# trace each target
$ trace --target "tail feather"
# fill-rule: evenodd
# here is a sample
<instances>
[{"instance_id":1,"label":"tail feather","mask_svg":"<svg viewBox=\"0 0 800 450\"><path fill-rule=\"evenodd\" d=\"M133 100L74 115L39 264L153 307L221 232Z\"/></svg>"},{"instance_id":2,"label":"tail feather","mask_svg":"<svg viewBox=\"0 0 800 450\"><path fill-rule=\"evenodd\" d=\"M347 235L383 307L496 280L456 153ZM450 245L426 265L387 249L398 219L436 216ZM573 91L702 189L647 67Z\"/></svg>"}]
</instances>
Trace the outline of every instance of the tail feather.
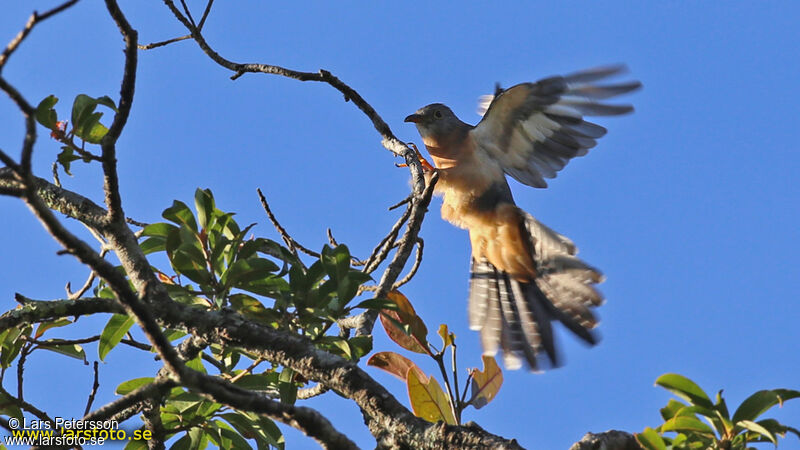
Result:
<instances>
[{"instance_id":1,"label":"tail feather","mask_svg":"<svg viewBox=\"0 0 800 450\"><path fill-rule=\"evenodd\" d=\"M598 270L575 257L577 249L570 240L538 222L530 215L524 214L524 228L528 233L537 275L527 283L499 270L484 258L472 261L469 303L470 328L481 331L481 338L485 354L495 355L502 348L506 368L513 369L521 367L523 360L534 371L539 370L538 357L543 352L552 366L557 367L560 363L556 348L552 325L552 321L558 321L583 340L593 346L598 338L591 332L599 323L591 309L603 303L603 296L593 285L603 281L603 276Z\"/></svg>"}]
</instances>

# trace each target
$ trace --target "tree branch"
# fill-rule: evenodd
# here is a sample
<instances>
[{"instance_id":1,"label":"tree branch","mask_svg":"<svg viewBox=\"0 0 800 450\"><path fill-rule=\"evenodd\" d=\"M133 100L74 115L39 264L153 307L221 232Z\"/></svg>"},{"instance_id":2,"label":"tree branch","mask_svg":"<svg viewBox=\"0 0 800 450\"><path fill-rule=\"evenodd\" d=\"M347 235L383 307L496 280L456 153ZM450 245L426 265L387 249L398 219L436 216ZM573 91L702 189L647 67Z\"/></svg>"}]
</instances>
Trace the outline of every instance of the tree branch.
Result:
<instances>
[{"instance_id":1,"label":"tree branch","mask_svg":"<svg viewBox=\"0 0 800 450\"><path fill-rule=\"evenodd\" d=\"M106 6L111 16L117 25L124 39L125 45L125 60L117 111L110 127L101 142L104 179L105 202L108 209L108 219L110 223L123 223L125 217L122 209L116 160L116 143L127 121L133 101L137 65L138 35L128 22L115 0L105 0Z\"/></svg>"},{"instance_id":2,"label":"tree branch","mask_svg":"<svg viewBox=\"0 0 800 450\"><path fill-rule=\"evenodd\" d=\"M50 10L49 10L42 14L35 12L31 15L24 27L12 40L6 47L0 56L0 73L8 59L37 24L57 14L74 5L79 0L70 0Z\"/></svg>"}]
</instances>

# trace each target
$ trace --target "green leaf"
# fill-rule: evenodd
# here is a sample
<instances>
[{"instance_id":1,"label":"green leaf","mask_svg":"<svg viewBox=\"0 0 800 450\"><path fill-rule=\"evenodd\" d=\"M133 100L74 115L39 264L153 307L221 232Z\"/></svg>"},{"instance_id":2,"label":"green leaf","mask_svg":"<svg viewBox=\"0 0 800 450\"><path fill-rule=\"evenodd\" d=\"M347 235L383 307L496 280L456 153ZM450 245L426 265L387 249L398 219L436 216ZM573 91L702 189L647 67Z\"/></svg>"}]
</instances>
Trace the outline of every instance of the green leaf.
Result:
<instances>
[{"instance_id":1,"label":"green leaf","mask_svg":"<svg viewBox=\"0 0 800 450\"><path fill-rule=\"evenodd\" d=\"M742 402L742 403L735 411L732 419L734 423L746 420L753 421L779 402L778 396L773 390L761 390L756 392Z\"/></svg>"},{"instance_id":2,"label":"green leaf","mask_svg":"<svg viewBox=\"0 0 800 450\"><path fill-rule=\"evenodd\" d=\"M397 304L393 301L383 298L374 298L372 299L365 300L352 307L353 308L375 309L380 310L386 309L391 310L397 310Z\"/></svg>"},{"instance_id":3,"label":"green leaf","mask_svg":"<svg viewBox=\"0 0 800 450\"><path fill-rule=\"evenodd\" d=\"M240 284L238 288L257 294L273 298L281 298L281 293L289 291L289 285L285 279L275 276L271 276L250 282L246 284Z\"/></svg>"},{"instance_id":4,"label":"green leaf","mask_svg":"<svg viewBox=\"0 0 800 450\"><path fill-rule=\"evenodd\" d=\"M776 436L763 426L755 422L748 420L741 420L735 424L756 433L767 438L771 442L777 446L778 444Z\"/></svg>"},{"instance_id":5,"label":"green leaf","mask_svg":"<svg viewBox=\"0 0 800 450\"><path fill-rule=\"evenodd\" d=\"M52 130L57 127L57 114L53 107L58 101L58 98L53 95L50 95L42 100L36 108L35 117L38 122L45 127Z\"/></svg>"},{"instance_id":6,"label":"green leaf","mask_svg":"<svg viewBox=\"0 0 800 450\"><path fill-rule=\"evenodd\" d=\"M83 122L89 118L96 108L97 102L95 99L84 94L78 94L73 103L72 114L71 118L73 126L77 129L83 128L84 124Z\"/></svg>"},{"instance_id":7,"label":"green leaf","mask_svg":"<svg viewBox=\"0 0 800 450\"><path fill-rule=\"evenodd\" d=\"M287 404L292 405L296 402L297 394L297 385L293 382L294 372L292 369L285 367L279 376L279 393L281 402Z\"/></svg>"},{"instance_id":8,"label":"green leaf","mask_svg":"<svg viewBox=\"0 0 800 450\"><path fill-rule=\"evenodd\" d=\"M205 448L208 439L204 431L199 428L192 428L184 434L184 436L173 444L171 448L173 450L197 450Z\"/></svg>"},{"instance_id":9,"label":"green leaf","mask_svg":"<svg viewBox=\"0 0 800 450\"><path fill-rule=\"evenodd\" d=\"M237 287L269 276L280 268L273 262L263 258L254 257L249 259L235 261L228 269L222 277L220 281L223 285L230 287Z\"/></svg>"},{"instance_id":10,"label":"green leaf","mask_svg":"<svg viewBox=\"0 0 800 450\"><path fill-rule=\"evenodd\" d=\"M275 310L265 308L263 304L257 299L245 294L238 293L230 296L228 299L233 309L248 318L264 323L272 323L278 319L278 315Z\"/></svg>"},{"instance_id":11,"label":"green leaf","mask_svg":"<svg viewBox=\"0 0 800 450\"><path fill-rule=\"evenodd\" d=\"M142 252L146 255L166 250L166 239L161 237L152 237L145 240L139 244Z\"/></svg>"},{"instance_id":12,"label":"green leaf","mask_svg":"<svg viewBox=\"0 0 800 450\"><path fill-rule=\"evenodd\" d=\"M220 442L216 442L218 448L231 449L243 449L250 448L250 445L243 437L227 424L221 421L217 420L211 423L218 428L220 438Z\"/></svg>"},{"instance_id":13,"label":"green leaf","mask_svg":"<svg viewBox=\"0 0 800 450\"><path fill-rule=\"evenodd\" d=\"M162 217L180 225L184 225L196 233L198 230L195 218L188 206L182 202L174 199L173 205L162 212Z\"/></svg>"},{"instance_id":14,"label":"green leaf","mask_svg":"<svg viewBox=\"0 0 800 450\"><path fill-rule=\"evenodd\" d=\"M154 223L146 226L142 231L142 236L149 236L167 238L169 234L177 231L179 227L166 223L160 222L158 223Z\"/></svg>"},{"instance_id":15,"label":"green leaf","mask_svg":"<svg viewBox=\"0 0 800 450\"><path fill-rule=\"evenodd\" d=\"M198 189L195 192L195 197L194 197L198 220L201 228L206 229L208 228L209 222L214 216L215 204L213 195L210 189Z\"/></svg>"},{"instance_id":16,"label":"green leaf","mask_svg":"<svg viewBox=\"0 0 800 450\"><path fill-rule=\"evenodd\" d=\"M251 413L226 413L219 416L229 423L245 438L256 439L260 447L269 445L280 448L283 448L284 441L281 432L271 420Z\"/></svg>"},{"instance_id":17,"label":"green leaf","mask_svg":"<svg viewBox=\"0 0 800 450\"><path fill-rule=\"evenodd\" d=\"M357 361L367 354L372 350L373 346L372 335L367 335L365 336L358 336L350 338L347 342L349 346L353 361Z\"/></svg>"},{"instance_id":18,"label":"green leaf","mask_svg":"<svg viewBox=\"0 0 800 450\"><path fill-rule=\"evenodd\" d=\"M200 249L193 245L189 244L181 244L179 248L174 252L168 255L171 263L176 272L182 274L203 287L210 285L212 279L205 262L205 257Z\"/></svg>"},{"instance_id":19,"label":"green leaf","mask_svg":"<svg viewBox=\"0 0 800 450\"><path fill-rule=\"evenodd\" d=\"M350 252L346 245L341 244L332 249L332 248L327 245L324 246L321 254L321 260L326 272L331 279L335 281L341 281L347 274L350 268Z\"/></svg>"},{"instance_id":20,"label":"green leaf","mask_svg":"<svg viewBox=\"0 0 800 450\"><path fill-rule=\"evenodd\" d=\"M130 316L118 314L114 314L108 321L101 334L98 346L98 352L100 360L104 361L106 356L114 347L120 343L122 339L128 332L135 322L134 318Z\"/></svg>"},{"instance_id":21,"label":"green leaf","mask_svg":"<svg viewBox=\"0 0 800 450\"><path fill-rule=\"evenodd\" d=\"M73 323L70 319L64 318L59 318L59 319L42 322L38 326L34 335L34 339L39 339L47 330L68 325Z\"/></svg>"},{"instance_id":22,"label":"green leaf","mask_svg":"<svg viewBox=\"0 0 800 450\"><path fill-rule=\"evenodd\" d=\"M200 395L188 392L183 392L169 399L169 404L174 407L182 414L187 414L188 411L192 409L197 409L204 400Z\"/></svg>"},{"instance_id":23,"label":"green leaf","mask_svg":"<svg viewBox=\"0 0 800 450\"><path fill-rule=\"evenodd\" d=\"M88 142L96 144L99 144L104 136L108 133L108 128L98 122L96 123L87 124L81 131L82 132L79 136ZM99 117L96 118L99 120Z\"/></svg>"},{"instance_id":24,"label":"green leaf","mask_svg":"<svg viewBox=\"0 0 800 450\"><path fill-rule=\"evenodd\" d=\"M20 408L16 404L16 399L12 399L9 393L0 392L0 414L7 415L7 416L16 418L22 421L24 416Z\"/></svg>"},{"instance_id":25,"label":"green leaf","mask_svg":"<svg viewBox=\"0 0 800 450\"><path fill-rule=\"evenodd\" d=\"M167 340L172 341L179 339L187 335L186 334L186 333L182 331L178 330L165 330L164 334L167 339Z\"/></svg>"},{"instance_id":26,"label":"green leaf","mask_svg":"<svg viewBox=\"0 0 800 450\"><path fill-rule=\"evenodd\" d=\"M62 150L57 156L57 162L63 167L65 172L70 176L72 175L70 171L71 166L71 162L81 159L81 157L74 154L74 152L72 148L68 146L61 146Z\"/></svg>"},{"instance_id":27,"label":"green leaf","mask_svg":"<svg viewBox=\"0 0 800 450\"><path fill-rule=\"evenodd\" d=\"M689 432L697 433L711 437L715 436L713 429L698 419L694 416L676 416L661 425L661 431L664 432L670 431Z\"/></svg>"},{"instance_id":28,"label":"green leaf","mask_svg":"<svg viewBox=\"0 0 800 450\"><path fill-rule=\"evenodd\" d=\"M202 357L198 354L196 357L186 362L186 366L194 370L205 374L207 372L202 362Z\"/></svg>"},{"instance_id":29,"label":"green leaf","mask_svg":"<svg viewBox=\"0 0 800 450\"><path fill-rule=\"evenodd\" d=\"M665 450L667 449L666 445L660 435L653 429L647 426L644 431L641 433L634 434L637 441L644 449L649 450Z\"/></svg>"},{"instance_id":30,"label":"green leaf","mask_svg":"<svg viewBox=\"0 0 800 450\"><path fill-rule=\"evenodd\" d=\"M235 385L244 389L256 391L268 391L277 389L278 379L278 373L274 372L269 372L261 374L251 374L245 375L234 382ZM236 371L237 375L241 371Z\"/></svg>"},{"instance_id":31,"label":"green leaf","mask_svg":"<svg viewBox=\"0 0 800 450\"><path fill-rule=\"evenodd\" d=\"M655 384L668 390L677 396L695 405L712 409L713 405L707 394L695 383L691 380L681 375L672 373L668 373L661 376L656 380Z\"/></svg>"},{"instance_id":32,"label":"green leaf","mask_svg":"<svg viewBox=\"0 0 800 450\"><path fill-rule=\"evenodd\" d=\"M668 420L672 418L676 415L679 410L683 409L686 405L674 399L670 399L665 407L660 409L660 412L663 420Z\"/></svg>"},{"instance_id":33,"label":"green leaf","mask_svg":"<svg viewBox=\"0 0 800 450\"><path fill-rule=\"evenodd\" d=\"M17 356L24 342L19 336L24 335L29 336L31 332L32 328L28 326L23 329L15 327L9 329L0 334L0 339L2 342L2 349L0 352L0 362L3 368L8 368L13 361Z\"/></svg>"},{"instance_id":34,"label":"green leaf","mask_svg":"<svg viewBox=\"0 0 800 450\"><path fill-rule=\"evenodd\" d=\"M105 106L111 109L115 112L119 112L118 111L117 107L114 102L110 97L106 96L103 96L96 99L96 102L101 105Z\"/></svg>"},{"instance_id":35,"label":"green leaf","mask_svg":"<svg viewBox=\"0 0 800 450\"><path fill-rule=\"evenodd\" d=\"M726 421L730 421L730 416L725 400L722 396L723 390L720 390L716 395L715 408Z\"/></svg>"},{"instance_id":36,"label":"green leaf","mask_svg":"<svg viewBox=\"0 0 800 450\"><path fill-rule=\"evenodd\" d=\"M154 377L143 377L129 380L122 383L116 388L115 393L119 395L124 395L128 394L141 387L151 383L154 381Z\"/></svg>"},{"instance_id":37,"label":"green leaf","mask_svg":"<svg viewBox=\"0 0 800 450\"><path fill-rule=\"evenodd\" d=\"M62 344L58 345L41 345L39 348L62 354L83 361L86 365L88 363L84 349L80 345L74 344Z\"/></svg>"},{"instance_id":38,"label":"green leaf","mask_svg":"<svg viewBox=\"0 0 800 450\"><path fill-rule=\"evenodd\" d=\"M148 450L148 446L145 440L143 439L139 440L131 439L132 440L128 441L124 448L124 450Z\"/></svg>"},{"instance_id":39,"label":"green leaf","mask_svg":"<svg viewBox=\"0 0 800 450\"><path fill-rule=\"evenodd\" d=\"M800 391L796 390L787 389L783 389L779 388L780 389L772 389L778 395L779 399L779 403L782 407L783 402L796 398L800 398Z\"/></svg>"}]
</instances>

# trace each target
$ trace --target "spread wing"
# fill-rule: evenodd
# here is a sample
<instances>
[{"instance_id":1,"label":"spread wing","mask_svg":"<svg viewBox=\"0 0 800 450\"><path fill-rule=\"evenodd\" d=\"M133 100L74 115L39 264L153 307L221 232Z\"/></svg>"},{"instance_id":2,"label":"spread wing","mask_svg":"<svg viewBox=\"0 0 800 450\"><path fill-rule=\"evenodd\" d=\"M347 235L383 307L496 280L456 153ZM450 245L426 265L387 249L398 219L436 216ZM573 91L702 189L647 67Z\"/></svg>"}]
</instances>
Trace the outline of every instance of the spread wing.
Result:
<instances>
[{"instance_id":1,"label":"spread wing","mask_svg":"<svg viewBox=\"0 0 800 450\"><path fill-rule=\"evenodd\" d=\"M625 71L625 66L609 66L587 70L564 76L550 77L534 83L525 83L514 86L495 96L481 99L484 106L488 103L484 117L478 125L470 131L479 148L498 161L505 172L524 184L540 188L548 186L543 178L553 178L572 158L585 155L607 131L604 127L585 121L583 116L606 116L624 114L633 111L632 105L612 105L599 101L632 91L640 87L641 82L633 81L602 85L594 83Z\"/></svg>"}]
</instances>

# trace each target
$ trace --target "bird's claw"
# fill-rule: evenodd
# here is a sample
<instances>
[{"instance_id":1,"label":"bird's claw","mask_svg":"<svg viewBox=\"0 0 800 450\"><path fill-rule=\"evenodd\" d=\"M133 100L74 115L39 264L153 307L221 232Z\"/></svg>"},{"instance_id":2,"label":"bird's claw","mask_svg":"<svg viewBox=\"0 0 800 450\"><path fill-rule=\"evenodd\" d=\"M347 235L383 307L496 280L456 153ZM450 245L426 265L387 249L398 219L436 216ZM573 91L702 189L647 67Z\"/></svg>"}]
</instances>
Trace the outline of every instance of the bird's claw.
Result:
<instances>
[{"instance_id":1,"label":"bird's claw","mask_svg":"<svg viewBox=\"0 0 800 450\"><path fill-rule=\"evenodd\" d=\"M428 162L422 155L417 146L413 143L408 142L407 145L414 150L419 161L422 167L424 172L427 172L435 170L435 167ZM407 167L407 164L403 163L401 164L396 164L397 167Z\"/></svg>"}]
</instances>

